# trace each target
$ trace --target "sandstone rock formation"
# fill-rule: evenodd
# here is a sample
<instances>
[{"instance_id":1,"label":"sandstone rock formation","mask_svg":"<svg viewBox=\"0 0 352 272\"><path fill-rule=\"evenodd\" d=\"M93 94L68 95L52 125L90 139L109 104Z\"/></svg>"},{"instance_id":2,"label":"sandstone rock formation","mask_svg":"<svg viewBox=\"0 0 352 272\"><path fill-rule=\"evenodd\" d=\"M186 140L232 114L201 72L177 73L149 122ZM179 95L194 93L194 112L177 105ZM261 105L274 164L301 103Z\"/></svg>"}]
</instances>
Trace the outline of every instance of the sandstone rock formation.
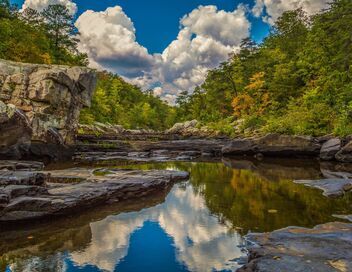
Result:
<instances>
[{"instance_id":1,"label":"sandstone rock formation","mask_svg":"<svg viewBox=\"0 0 352 272\"><path fill-rule=\"evenodd\" d=\"M95 72L87 68L81 67L55 66L18 63L0 60L0 156L18 158L30 154L55 156L58 146L66 146L74 143L79 115L81 108L90 105L90 100L96 84L96 77Z\"/></svg>"},{"instance_id":2,"label":"sandstone rock formation","mask_svg":"<svg viewBox=\"0 0 352 272\"><path fill-rule=\"evenodd\" d=\"M343 194L352 190L352 179L338 178L332 178L328 179L306 180L296 180L293 182L300 184L307 185L305 186L317 188L323 190L323 195L329 197L337 197L343 195Z\"/></svg>"},{"instance_id":3,"label":"sandstone rock formation","mask_svg":"<svg viewBox=\"0 0 352 272\"><path fill-rule=\"evenodd\" d=\"M0 222L10 222L24 220L31 220L50 216L54 216L70 214L76 211L95 207L100 204L118 202L135 198L141 199L144 196L162 191L170 186L177 181L188 179L188 173L180 171L154 170L149 171L113 169L95 169L75 168L73 169L60 170L45 172L33 171L0 171Z\"/></svg>"},{"instance_id":4,"label":"sandstone rock formation","mask_svg":"<svg viewBox=\"0 0 352 272\"><path fill-rule=\"evenodd\" d=\"M332 138L324 143L322 146L320 153L320 159L325 160L332 160L334 159L336 154L341 148L342 142L341 144L341 139L337 138Z\"/></svg>"},{"instance_id":5,"label":"sandstone rock formation","mask_svg":"<svg viewBox=\"0 0 352 272\"><path fill-rule=\"evenodd\" d=\"M329 223L317 226L313 229L309 229L298 227L291 227L263 234L249 234L247 238L249 242L248 248L249 252L249 260L248 264L236 271L241 272L274 272L293 271L297 272L320 271L352 271L352 224L334 222L336 223Z\"/></svg>"},{"instance_id":6,"label":"sandstone rock formation","mask_svg":"<svg viewBox=\"0 0 352 272\"><path fill-rule=\"evenodd\" d=\"M352 141L349 141L335 156L338 161L345 162L352 162Z\"/></svg>"},{"instance_id":7,"label":"sandstone rock formation","mask_svg":"<svg viewBox=\"0 0 352 272\"><path fill-rule=\"evenodd\" d=\"M222 153L226 155L237 155L256 154L260 153L264 155L271 156L315 156L319 154L321 146L313 137L303 136L296 136L273 134L269 134L263 137L259 138L236 139L222 149Z\"/></svg>"}]
</instances>

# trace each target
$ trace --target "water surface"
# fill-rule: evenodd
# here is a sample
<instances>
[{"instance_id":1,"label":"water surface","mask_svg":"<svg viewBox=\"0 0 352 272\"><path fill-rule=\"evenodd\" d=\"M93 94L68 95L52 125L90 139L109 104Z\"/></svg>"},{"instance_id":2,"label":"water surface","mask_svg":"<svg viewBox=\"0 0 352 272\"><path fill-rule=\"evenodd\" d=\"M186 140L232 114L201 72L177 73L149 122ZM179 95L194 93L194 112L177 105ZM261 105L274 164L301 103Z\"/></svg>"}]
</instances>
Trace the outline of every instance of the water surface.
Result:
<instances>
[{"instance_id":1,"label":"water surface","mask_svg":"<svg viewBox=\"0 0 352 272\"><path fill-rule=\"evenodd\" d=\"M191 175L189 181L176 184L172 189L137 201L101 207L76 215L51 222L42 222L35 225L18 227L18 229L0 231L0 270L11 271L235 271L240 265L237 260L246 254L243 250L243 235L249 232L258 232L269 231L293 225L306 227L337 220L332 214L352 214L352 195L332 199L324 197L320 191L293 183L293 179L321 178L323 174L318 164L309 161L291 162L255 162L235 160L225 160L221 162L177 162L155 163L124 166L124 168L155 169L176 169L189 171Z\"/></svg>"}]
</instances>

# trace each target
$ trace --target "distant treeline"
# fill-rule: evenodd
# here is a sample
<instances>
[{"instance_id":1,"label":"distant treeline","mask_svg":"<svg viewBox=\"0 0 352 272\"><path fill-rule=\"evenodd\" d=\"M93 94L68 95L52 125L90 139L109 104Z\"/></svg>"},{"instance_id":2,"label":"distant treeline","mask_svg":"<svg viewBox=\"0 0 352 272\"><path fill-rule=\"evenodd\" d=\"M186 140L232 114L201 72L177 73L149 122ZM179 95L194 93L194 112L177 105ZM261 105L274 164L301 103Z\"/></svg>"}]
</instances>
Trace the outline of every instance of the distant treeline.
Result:
<instances>
[{"instance_id":1,"label":"distant treeline","mask_svg":"<svg viewBox=\"0 0 352 272\"><path fill-rule=\"evenodd\" d=\"M184 120L196 119L210 126L229 134L235 134L233 127L237 124L237 131L253 134L255 132L274 132L292 134L299 134L320 135L330 133L341 135L352 134L352 0L336 0L331 3L330 8L317 15L309 17L301 9L285 12L273 27L269 36L259 45L248 39L243 41L239 52L235 54L218 68L209 72L204 84L196 88L193 94L189 95L185 92L178 98L177 117Z\"/></svg>"},{"instance_id":2,"label":"distant treeline","mask_svg":"<svg viewBox=\"0 0 352 272\"><path fill-rule=\"evenodd\" d=\"M98 86L92 101L92 106L88 109L84 109L81 113L81 122L87 124L92 123L96 121L104 123L118 124L122 125L126 128L138 128L162 130L172 126L175 122L175 108L170 106L159 98L154 96L152 91L143 91L138 87L125 82L121 77L106 72L98 73Z\"/></svg>"}]
</instances>

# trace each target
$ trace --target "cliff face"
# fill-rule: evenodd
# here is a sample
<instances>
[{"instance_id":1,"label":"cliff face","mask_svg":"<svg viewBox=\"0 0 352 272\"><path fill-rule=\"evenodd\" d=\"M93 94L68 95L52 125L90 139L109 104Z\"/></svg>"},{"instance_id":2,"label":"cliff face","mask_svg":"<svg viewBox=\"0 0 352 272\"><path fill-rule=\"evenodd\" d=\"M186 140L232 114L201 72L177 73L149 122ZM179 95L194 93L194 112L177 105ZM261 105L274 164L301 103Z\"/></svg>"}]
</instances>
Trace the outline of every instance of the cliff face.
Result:
<instances>
[{"instance_id":1,"label":"cliff face","mask_svg":"<svg viewBox=\"0 0 352 272\"><path fill-rule=\"evenodd\" d=\"M18 158L30 155L41 155L56 156L58 150L74 143L80 110L90 104L91 97L96 85L96 77L95 72L87 68L80 67L54 66L18 63L0 60L0 157L13 157Z\"/></svg>"}]
</instances>

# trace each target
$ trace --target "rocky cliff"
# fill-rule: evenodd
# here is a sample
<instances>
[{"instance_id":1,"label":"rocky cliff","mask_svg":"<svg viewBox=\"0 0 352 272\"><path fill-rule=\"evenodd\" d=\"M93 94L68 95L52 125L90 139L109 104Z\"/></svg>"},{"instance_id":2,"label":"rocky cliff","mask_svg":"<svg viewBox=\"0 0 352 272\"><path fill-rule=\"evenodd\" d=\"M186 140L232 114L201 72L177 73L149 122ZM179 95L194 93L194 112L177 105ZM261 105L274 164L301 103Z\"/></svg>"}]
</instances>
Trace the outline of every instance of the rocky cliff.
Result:
<instances>
[{"instance_id":1,"label":"rocky cliff","mask_svg":"<svg viewBox=\"0 0 352 272\"><path fill-rule=\"evenodd\" d=\"M18 63L0 60L0 158L19 158L33 156L48 156L55 159L60 156L59 152L68 151L67 147L74 143L80 110L90 104L91 97L96 85L96 75L91 69L80 67L54 66Z\"/></svg>"}]
</instances>

